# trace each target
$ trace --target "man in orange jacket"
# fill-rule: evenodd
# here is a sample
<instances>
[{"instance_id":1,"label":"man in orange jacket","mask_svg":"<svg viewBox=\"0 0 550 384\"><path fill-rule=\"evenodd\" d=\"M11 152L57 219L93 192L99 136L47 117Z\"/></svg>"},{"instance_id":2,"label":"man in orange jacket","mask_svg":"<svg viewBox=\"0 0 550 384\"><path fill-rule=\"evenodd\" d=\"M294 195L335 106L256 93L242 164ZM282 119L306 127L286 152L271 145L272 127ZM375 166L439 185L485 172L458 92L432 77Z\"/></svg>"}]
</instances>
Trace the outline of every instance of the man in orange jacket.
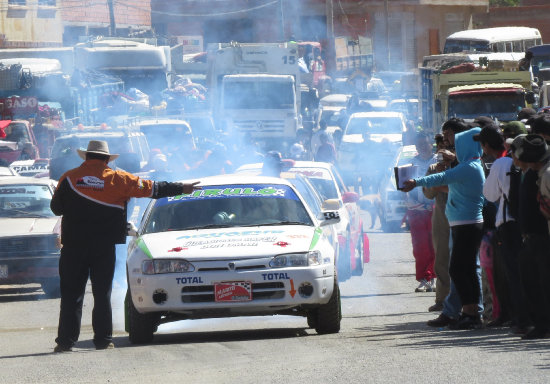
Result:
<instances>
[{"instance_id":1,"label":"man in orange jacket","mask_svg":"<svg viewBox=\"0 0 550 384\"><path fill-rule=\"evenodd\" d=\"M124 171L116 171L108 167L108 163L119 156L115 154L110 154L107 142L91 140L86 151L76 150L85 161L78 167L68 171L61 177L51 202L51 208L55 215L62 215L61 234L62 247L59 265L61 300L59 325L54 352L70 351L79 338L83 302L87 280L90 277L94 299L92 318L94 337L93 341L96 349L107 349L114 348L112 341L112 312L110 299L116 258L114 245L125 243L127 230L126 205L131 197L147 197L155 199L182 194L188 194L199 188L196 182L188 184L150 181L142 179Z\"/></svg>"}]
</instances>

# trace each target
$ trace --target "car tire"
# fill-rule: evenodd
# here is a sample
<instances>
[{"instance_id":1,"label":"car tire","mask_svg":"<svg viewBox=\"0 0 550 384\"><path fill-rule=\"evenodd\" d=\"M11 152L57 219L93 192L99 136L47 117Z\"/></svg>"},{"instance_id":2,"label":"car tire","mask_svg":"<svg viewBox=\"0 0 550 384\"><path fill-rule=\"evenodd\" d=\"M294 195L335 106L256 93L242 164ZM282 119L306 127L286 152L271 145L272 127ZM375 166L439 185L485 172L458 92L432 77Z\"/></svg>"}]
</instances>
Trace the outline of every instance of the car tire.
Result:
<instances>
[{"instance_id":1,"label":"car tire","mask_svg":"<svg viewBox=\"0 0 550 384\"><path fill-rule=\"evenodd\" d=\"M338 263L338 277L339 281L345 281L351 278L352 274L351 265L350 245L350 241L345 241L346 246L342 249L341 247L340 249Z\"/></svg>"},{"instance_id":2,"label":"car tire","mask_svg":"<svg viewBox=\"0 0 550 384\"><path fill-rule=\"evenodd\" d=\"M314 329L317 327L317 315L318 317L317 309L310 309L312 310L308 310L306 317L307 317L307 323L309 328Z\"/></svg>"},{"instance_id":3,"label":"car tire","mask_svg":"<svg viewBox=\"0 0 550 384\"><path fill-rule=\"evenodd\" d=\"M363 257L364 250L363 233L361 232L358 239L356 249L355 247L355 252L354 256L356 260L356 268L351 273L355 276L362 276L364 270Z\"/></svg>"},{"instance_id":4,"label":"car tire","mask_svg":"<svg viewBox=\"0 0 550 384\"><path fill-rule=\"evenodd\" d=\"M50 279L43 280L40 282L42 290L43 290L45 295L49 298L60 298L61 296L60 286L60 282L59 278L48 278Z\"/></svg>"},{"instance_id":5,"label":"car tire","mask_svg":"<svg viewBox=\"0 0 550 384\"><path fill-rule=\"evenodd\" d=\"M132 344L143 344L150 343L153 339L154 332L156 331L157 325L157 316L154 314L142 314L137 311L133 303L129 288L127 291L125 303L127 314L127 330L129 334L129 339Z\"/></svg>"},{"instance_id":6,"label":"car tire","mask_svg":"<svg viewBox=\"0 0 550 384\"><path fill-rule=\"evenodd\" d=\"M315 329L318 334L326 334L337 333L340 331L341 315L341 304L339 287L336 280L334 283L334 288L330 299L328 303L321 305L316 309L317 315L316 320Z\"/></svg>"}]
</instances>

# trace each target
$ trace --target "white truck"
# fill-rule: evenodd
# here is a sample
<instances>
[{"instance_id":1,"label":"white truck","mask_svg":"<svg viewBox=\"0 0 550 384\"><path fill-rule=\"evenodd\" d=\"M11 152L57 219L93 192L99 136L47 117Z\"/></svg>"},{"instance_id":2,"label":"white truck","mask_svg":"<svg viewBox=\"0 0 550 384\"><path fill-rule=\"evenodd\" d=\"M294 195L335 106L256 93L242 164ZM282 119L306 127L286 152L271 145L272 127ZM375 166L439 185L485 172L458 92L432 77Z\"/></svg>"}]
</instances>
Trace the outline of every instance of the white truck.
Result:
<instances>
[{"instance_id":1,"label":"white truck","mask_svg":"<svg viewBox=\"0 0 550 384\"><path fill-rule=\"evenodd\" d=\"M227 132L250 135L254 139L265 144L266 149L280 149L281 143L293 140L300 125L301 87L298 50L297 43L265 43L259 44L220 43L208 45L208 85L214 118L218 127Z\"/></svg>"}]
</instances>

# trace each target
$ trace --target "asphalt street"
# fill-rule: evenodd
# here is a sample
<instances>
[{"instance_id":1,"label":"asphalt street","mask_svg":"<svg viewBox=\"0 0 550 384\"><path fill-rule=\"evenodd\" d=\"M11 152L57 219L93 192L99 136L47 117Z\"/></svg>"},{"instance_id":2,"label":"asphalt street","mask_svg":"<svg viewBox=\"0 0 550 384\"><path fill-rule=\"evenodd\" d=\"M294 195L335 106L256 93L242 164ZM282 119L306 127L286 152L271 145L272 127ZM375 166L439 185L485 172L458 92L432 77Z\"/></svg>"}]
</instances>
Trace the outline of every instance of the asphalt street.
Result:
<instances>
[{"instance_id":1,"label":"asphalt street","mask_svg":"<svg viewBox=\"0 0 550 384\"><path fill-rule=\"evenodd\" d=\"M424 323L437 315L426 311L434 300L434 293L415 293L414 264L411 251L410 234L406 232L388 234L375 230L369 233L371 245L371 262L367 264L363 276L355 277L341 284L343 317L341 333L320 336L307 327L305 318L295 318L287 316L184 321L161 326L152 344L136 346L130 344L123 326L123 300L125 289L123 282L115 282L113 301L115 320L114 350L97 351L93 349L91 325L91 291L88 287L83 316L81 337L72 353L53 354L60 301L45 298L39 286L9 287L0 285L0 383L140 383L144 382L187 383L454 383L550 383L550 339L526 342L504 329L486 329L471 331L454 331L430 328Z\"/></svg>"}]
</instances>

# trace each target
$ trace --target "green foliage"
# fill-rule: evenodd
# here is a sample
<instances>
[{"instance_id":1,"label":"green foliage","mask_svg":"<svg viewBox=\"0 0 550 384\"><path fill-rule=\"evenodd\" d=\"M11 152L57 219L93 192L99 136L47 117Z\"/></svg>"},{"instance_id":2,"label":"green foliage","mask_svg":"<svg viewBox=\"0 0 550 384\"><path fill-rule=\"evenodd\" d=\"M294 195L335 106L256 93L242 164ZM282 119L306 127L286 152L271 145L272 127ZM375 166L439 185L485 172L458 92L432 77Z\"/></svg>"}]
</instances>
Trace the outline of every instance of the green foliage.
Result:
<instances>
[{"instance_id":1,"label":"green foliage","mask_svg":"<svg viewBox=\"0 0 550 384\"><path fill-rule=\"evenodd\" d=\"M508 6L519 6L521 0L490 0L489 2L491 7Z\"/></svg>"}]
</instances>

